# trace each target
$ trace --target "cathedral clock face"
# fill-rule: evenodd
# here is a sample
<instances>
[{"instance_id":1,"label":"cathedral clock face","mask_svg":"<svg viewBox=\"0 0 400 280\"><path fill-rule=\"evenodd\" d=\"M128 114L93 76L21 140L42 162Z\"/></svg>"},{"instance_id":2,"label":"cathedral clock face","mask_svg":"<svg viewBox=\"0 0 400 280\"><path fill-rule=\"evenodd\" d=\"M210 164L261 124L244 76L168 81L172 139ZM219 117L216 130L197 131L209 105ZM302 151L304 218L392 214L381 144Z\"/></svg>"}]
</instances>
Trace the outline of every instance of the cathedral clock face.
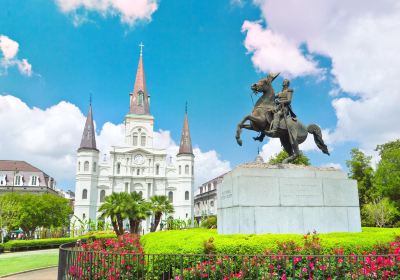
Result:
<instances>
[{"instance_id":1,"label":"cathedral clock face","mask_svg":"<svg viewBox=\"0 0 400 280\"><path fill-rule=\"evenodd\" d=\"M144 163L144 157L140 154L138 154L134 156L134 162L135 164L139 164L139 165Z\"/></svg>"}]
</instances>

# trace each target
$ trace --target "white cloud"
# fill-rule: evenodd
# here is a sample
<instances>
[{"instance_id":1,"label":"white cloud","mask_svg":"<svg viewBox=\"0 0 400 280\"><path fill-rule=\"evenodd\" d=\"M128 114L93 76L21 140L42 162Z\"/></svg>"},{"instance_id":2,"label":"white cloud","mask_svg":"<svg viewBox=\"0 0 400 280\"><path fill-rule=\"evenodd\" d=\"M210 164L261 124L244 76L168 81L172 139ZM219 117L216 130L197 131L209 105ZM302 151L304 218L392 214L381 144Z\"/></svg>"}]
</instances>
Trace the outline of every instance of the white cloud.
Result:
<instances>
[{"instance_id":1,"label":"white cloud","mask_svg":"<svg viewBox=\"0 0 400 280\"><path fill-rule=\"evenodd\" d=\"M97 12L104 16L119 16L122 22L131 26L132 26L139 21L150 21L152 14L158 9L158 1L154 0L55 0L63 13L72 13L74 20L74 24L79 25L87 20L87 11Z\"/></svg>"},{"instance_id":2,"label":"white cloud","mask_svg":"<svg viewBox=\"0 0 400 280\"><path fill-rule=\"evenodd\" d=\"M331 163L322 164L321 167L335 168L336 169L343 170L343 167L340 165L342 164L336 163L329 162Z\"/></svg>"},{"instance_id":3,"label":"white cloud","mask_svg":"<svg viewBox=\"0 0 400 280\"><path fill-rule=\"evenodd\" d=\"M311 74L318 74L322 72L313 60L304 56L299 48L294 41L291 41L286 37L269 29L264 29L261 24L261 22L255 22L245 21L242 27L242 32L246 32L245 46L248 51L253 54L252 61L256 68L264 72L282 72L288 76L299 76Z\"/></svg>"},{"instance_id":4,"label":"white cloud","mask_svg":"<svg viewBox=\"0 0 400 280\"><path fill-rule=\"evenodd\" d=\"M274 40L264 34L273 34L282 38L290 38L291 45L297 47L303 45L311 52L308 56L301 53L304 59L310 59L317 54L324 55L331 59L332 63L331 73L333 77L334 89L330 93L334 99L332 104L336 112L337 120L336 128L331 137L333 141L351 141L358 142L360 147L370 151L378 144L400 137L400 127L397 122L398 106L400 99L400 79L400 57L398 53L400 46L400 37L397 32L400 28L400 3L394 0L372 1L373 0L361 1L330 0L326 1L312 0L299 1L291 0L254 0L255 4L260 7L262 18L268 26L263 28L259 23L252 23L252 27L262 39L272 41ZM252 59L256 68L263 71L271 70L278 67L286 68L286 72L295 72L289 62L283 62L277 66L267 59L263 60L255 58L256 54L265 50L267 42L254 43L254 50L247 46L254 54ZM247 31L245 42L253 40L254 35ZM298 71L302 76L310 73ZM303 64L303 70L308 68ZM244 25L250 24L246 20Z\"/></svg>"},{"instance_id":5,"label":"white cloud","mask_svg":"<svg viewBox=\"0 0 400 280\"><path fill-rule=\"evenodd\" d=\"M19 44L15 41L4 35L0 35L0 52L2 55L0 62L0 68L3 68L6 72L9 67L14 66L18 67L20 73L27 76L31 76L32 72L32 66L26 58L21 60L17 59L17 55L19 50Z\"/></svg>"},{"instance_id":6,"label":"white cloud","mask_svg":"<svg viewBox=\"0 0 400 280\"><path fill-rule=\"evenodd\" d=\"M11 95L0 95L0 130L1 135L0 150L1 159L25 160L41 169L58 180L66 180L73 181L75 176L76 158L76 152L80 142L86 117L75 105L64 101L45 109L30 107L20 99ZM203 151L199 148L195 148L195 180L196 186L204 182L230 170L230 163L221 159L215 150ZM124 145L124 125L105 122L96 138L98 147L101 152L100 158L102 159L104 153L108 154L111 146ZM154 133L154 147L167 149L167 153L173 157L177 154L178 148L169 131L160 130Z\"/></svg>"}]
</instances>

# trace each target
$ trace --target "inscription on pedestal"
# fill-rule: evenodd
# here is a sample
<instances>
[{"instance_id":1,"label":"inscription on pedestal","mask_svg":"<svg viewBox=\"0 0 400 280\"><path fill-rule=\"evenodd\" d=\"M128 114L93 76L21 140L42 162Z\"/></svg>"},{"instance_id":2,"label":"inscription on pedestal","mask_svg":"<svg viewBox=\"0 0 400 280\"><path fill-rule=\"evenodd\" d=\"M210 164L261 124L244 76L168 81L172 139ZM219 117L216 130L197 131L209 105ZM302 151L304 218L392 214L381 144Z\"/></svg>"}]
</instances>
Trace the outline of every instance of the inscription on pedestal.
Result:
<instances>
[{"instance_id":1,"label":"inscription on pedestal","mask_svg":"<svg viewBox=\"0 0 400 280\"><path fill-rule=\"evenodd\" d=\"M222 192L221 199L224 200L232 197L232 191L230 190L226 190Z\"/></svg>"},{"instance_id":2,"label":"inscription on pedestal","mask_svg":"<svg viewBox=\"0 0 400 280\"><path fill-rule=\"evenodd\" d=\"M280 185L280 189L281 205L299 205L318 206L323 205L323 201L322 188L320 182L305 181L299 180L281 180Z\"/></svg>"}]
</instances>

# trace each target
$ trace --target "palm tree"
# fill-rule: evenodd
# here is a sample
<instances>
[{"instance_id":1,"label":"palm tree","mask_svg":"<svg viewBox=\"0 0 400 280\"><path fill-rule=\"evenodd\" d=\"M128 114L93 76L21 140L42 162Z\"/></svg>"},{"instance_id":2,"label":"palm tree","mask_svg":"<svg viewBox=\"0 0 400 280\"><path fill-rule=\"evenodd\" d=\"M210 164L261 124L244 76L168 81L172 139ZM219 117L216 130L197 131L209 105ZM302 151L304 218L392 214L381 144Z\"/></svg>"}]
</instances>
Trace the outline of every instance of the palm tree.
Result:
<instances>
[{"instance_id":1,"label":"palm tree","mask_svg":"<svg viewBox=\"0 0 400 280\"><path fill-rule=\"evenodd\" d=\"M128 215L127 211L130 200L128 193L113 193L110 195L105 197L104 203L100 206L99 211L101 213L100 218L104 219L110 217L113 228L117 236L124 234L123 225L123 221Z\"/></svg>"},{"instance_id":2,"label":"palm tree","mask_svg":"<svg viewBox=\"0 0 400 280\"><path fill-rule=\"evenodd\" d=\"M155 232L161 220L162 215L163 213L168 214L170 214L174 212L174 208L167 196L161 195L155 195L150 198L151 208L154 214L154 223L151 228L151 232Z\"/></svg>"},{"instance_id":3,"label":"palm tree","mask_svg":"<svg viewBox=\"0 0 400 280\"><path fill-rule=\"evenodd\" d=\"M135 192L131 192L133 193L130 193L130 200L127 213L128 213L128 217L130 226L130 233L134 233L139 234L139 227L141 222L151 215L150 206L149 202L146 202L139 193Z\"/></svg>"}]
</instances>

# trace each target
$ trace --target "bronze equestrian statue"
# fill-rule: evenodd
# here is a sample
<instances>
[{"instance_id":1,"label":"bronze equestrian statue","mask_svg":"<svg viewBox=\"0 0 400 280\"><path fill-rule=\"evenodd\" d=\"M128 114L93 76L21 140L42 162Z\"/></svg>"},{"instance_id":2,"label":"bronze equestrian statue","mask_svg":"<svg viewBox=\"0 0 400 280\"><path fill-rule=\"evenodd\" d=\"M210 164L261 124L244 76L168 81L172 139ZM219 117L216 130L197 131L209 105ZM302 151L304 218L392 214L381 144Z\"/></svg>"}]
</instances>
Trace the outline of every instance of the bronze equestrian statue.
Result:
<instances>
[{"instance_id":1,"label":"bronze equestrian statue","mask_svg":"<svg viewBox=\"0 0 400 280\"><path fill-rule=\"evenodd\" d=\"M281 145L290 156L282 163L288 163L293 161L300 155L299 145L305 141L309 133L313 134L315 143L322 152L329 155L329 151L322 138L321 130L318 125L312 124L306 127L298 120L291 107L291 102L293 94L293 90L289 88L289 80L285 79L283 83L283 90L276 96L272 84L272 83L279 74L270 73L267 77L262 79L250 87L254 93L262 93L262 95L257 101L251 114L244 117L242 121L238 124L236 134L236 140L239 145L243 145L240 137L242 128L260 132L259 136L252 139L262 142L265 136L273 138L280 138Z\"/></svg>"}]
</instances>

